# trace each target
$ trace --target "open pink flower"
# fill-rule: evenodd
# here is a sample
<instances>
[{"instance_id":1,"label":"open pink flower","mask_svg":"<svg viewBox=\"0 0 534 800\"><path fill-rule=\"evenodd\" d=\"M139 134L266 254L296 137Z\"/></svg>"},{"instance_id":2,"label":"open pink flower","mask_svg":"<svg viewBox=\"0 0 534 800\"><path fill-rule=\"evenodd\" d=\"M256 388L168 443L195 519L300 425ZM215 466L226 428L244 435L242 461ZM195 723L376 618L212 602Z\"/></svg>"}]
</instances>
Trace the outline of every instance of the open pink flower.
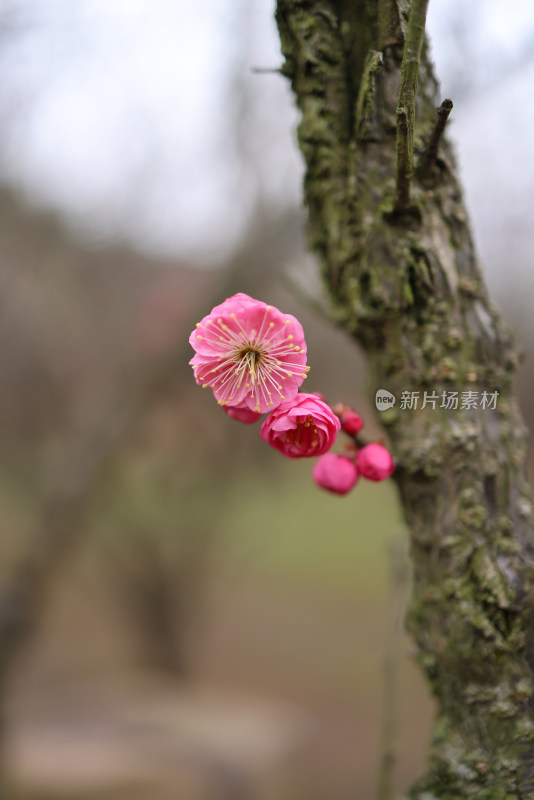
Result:
<instances>
[{"instance_id":1,"label":"open pink flower","mask_svg":"<svg viewBox=\"0 0 534 800\"><path fill-rule=\"evenodd\" d=\"M347 494L354 486L358 479L358 473L356 465L352 460L344 456L333 453L327 453L318 459L312 470L312 475L315 482L319 487L336 494L343 495Z\"/></svg>"},{"instance_id":2,"label":"open pink flower","mask_svg":"<svg viewBox=\"0 0 534 800\"><path fill-rule=\"evenodd\" d=\"M300 393L293 398L282 403L266 418L262 424L260 432L262 439L287 457L292 458L319 456L328 451L333 444L340 427L340 421L327 404L312 394Z\"/></svg>"},{"instance_id":3,"label":"open pink flower","mask_svg":"<svg viewBox=\"0 0 534 800\"><path fill-rule=\"evenodd\" d=\"M357 466L359 474L365 478L372 481L381 481L388 478L393 474L395 467L393 458L387 449L383 446L377 443L371 443L358 450L357 457Z\"/></svg>"},{"instance_id":4,"label":"open pink flower","mask_svg":"<svg viewBox=\"0 0 534 800\"><path fill-rule=\"evenodd\" d=\"M245 294L239 292L214 308L208 316L204 317L191 334L189 341L196 354L190 361L198 384L211 389L221 406L246 407L258 414L269 411L296 394L309 369L306 365L306 345L302 327L296 318Z\"/></svg>"}]
</instances>

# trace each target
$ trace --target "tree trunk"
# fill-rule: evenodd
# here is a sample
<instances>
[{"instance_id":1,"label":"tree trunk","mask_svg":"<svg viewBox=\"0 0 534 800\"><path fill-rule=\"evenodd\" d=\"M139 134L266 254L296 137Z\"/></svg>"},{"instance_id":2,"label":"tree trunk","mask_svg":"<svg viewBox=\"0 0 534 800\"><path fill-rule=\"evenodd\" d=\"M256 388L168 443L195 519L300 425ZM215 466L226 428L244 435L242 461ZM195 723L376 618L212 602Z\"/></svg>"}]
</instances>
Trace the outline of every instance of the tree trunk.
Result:
<instances>
[{"instance_id":1,"label":"tree trunk","mask_svg":"<svg viewBox=\"0 0 534 800\"><path fill-rule=\"evenodd\" d=\"M516 799L534 796L534 730L531 669L534 665L532 583L534 556L530 489L525 474L526 433L510 386L519 357L511 335L488 298L477 262L451 147L446 140L428 149L437 122L438 88L425 45L422 53L417 100L414 171L410 202L399 206L396 191L396 133L400 70L411 0L278 0L276 16L285 60L282 72L289 77L302 115L297 135L306 164L304 192L309 214L310 244L319 255L334 319L362 344L368 356L373 390L386 389L394 394L398 403L381 414L397 464L396 477L411 538L413 593L408 612L408 626L418 645L418 659L427 676L438 706L426 773L407 795L416 800L449 800L453 798ZM410 407L411 392L419 392L418 408Z\"/></svg>"}]
</instances>

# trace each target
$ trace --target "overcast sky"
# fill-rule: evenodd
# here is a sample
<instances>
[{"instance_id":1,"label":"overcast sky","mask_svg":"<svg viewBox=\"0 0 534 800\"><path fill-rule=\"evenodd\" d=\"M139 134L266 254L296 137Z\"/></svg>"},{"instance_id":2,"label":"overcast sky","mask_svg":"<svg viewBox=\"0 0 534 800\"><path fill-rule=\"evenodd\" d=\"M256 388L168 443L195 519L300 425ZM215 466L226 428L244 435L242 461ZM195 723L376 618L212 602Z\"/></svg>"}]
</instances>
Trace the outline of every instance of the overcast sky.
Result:
<instances>
[{"instance_id":1,"label":"overcast sky","mask_svg":"<svg viewBox=\"0 0 534 800\"><path fill-rule=\"evenodd\" d=\"M3 178L19 185L38 203L52 205L94 235L105 236L119 231L145 248L168 253L179 252L202 258L231 245L240 233L259 189L290 204L300 196L301 165L294 143L296 116L286 81L277 75L253 75L252 66L277 67L281 62L271 0L54 0L0 0L4 32L0 45L0 170ZM483 221L504 196L503 214L513 217L518 182L522 191L529 191L534 175L530 147L533 123L530 98L534 78L528 55L534 51L534 3L529 0L430 0L429 29L445 95L456 101L451 130L459 144L462 167L477 226L492 232L494 225ZM492 180L499 185L494 197L488 189ZM514 148L506 145L513 129ZM243 170L243 158L254 170Z\"/></svg>"}]
</instances>

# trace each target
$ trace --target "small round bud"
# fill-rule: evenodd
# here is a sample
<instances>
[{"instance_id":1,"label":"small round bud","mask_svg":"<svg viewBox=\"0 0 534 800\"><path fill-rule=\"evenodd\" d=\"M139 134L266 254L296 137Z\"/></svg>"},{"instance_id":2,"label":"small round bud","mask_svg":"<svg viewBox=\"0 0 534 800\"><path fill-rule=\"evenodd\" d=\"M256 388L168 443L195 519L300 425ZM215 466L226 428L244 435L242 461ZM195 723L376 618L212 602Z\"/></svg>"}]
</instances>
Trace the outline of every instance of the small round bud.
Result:
<instances>
[{"instance_id":1,"label":"small round bud","mask_svg":"<svg viewBox=\"0 0 534 800\"><path fill-rule=\"evenodd\" d=\"M341 427L344 432L353 437L355 437L361 430L364 424L362 419L351 407L345 407L341 413L340 416Z\"/></svg>"},{"instance_id":2,"label":"small round bud","mask_svg":"<svg viewBox=\"0 0 534 800\"><path fill-rule=\"evenodd\" d=\"M365 478L372 481L381 481L386 479L393 474L395 467L394 461L388 450L383 446L377 443L371 443L358 450L357 457L357 466L359 474Z\"/></svg>"},{"instance_id":3,"label":"small round bud","mask_svg":"<svg viewBox=\"0 0 534 800\"><path fill-rule=\"evenodd\" d=\"M346 457L332 453L327 453L319 458L314 466L312 473L313 478L317 486L333 493L341 495L347 494L354 486L358 479L358 471L355 463Z\"/></svg>"}]
</instances>

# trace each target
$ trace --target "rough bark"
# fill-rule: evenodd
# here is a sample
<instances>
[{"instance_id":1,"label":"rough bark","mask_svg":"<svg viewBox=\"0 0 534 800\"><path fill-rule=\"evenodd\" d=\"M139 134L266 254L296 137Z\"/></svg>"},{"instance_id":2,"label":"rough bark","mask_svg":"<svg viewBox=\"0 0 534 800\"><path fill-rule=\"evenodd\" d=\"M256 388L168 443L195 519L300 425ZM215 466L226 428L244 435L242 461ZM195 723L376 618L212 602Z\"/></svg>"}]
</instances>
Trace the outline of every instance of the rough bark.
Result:
<instances>
[{"instance_id":1,"label":"rough bark","mask_svg":"<svg viewBox=\"0 0 534 800\"><path fill-rule=\"evenodd\" d=\"M368 356L373 393L383 387L396 395L398 405L381 414L397 463L396 478L411 538L414 589L406 620L438 706L426 772L407 795L414 800L465 798L509 800L534 796L534 726L532 697L532 581L534 561L531 496L525 473L526 432L513 395L512 378L519 358L514 340L487 296L477 260L451 148L445 138L429 161L425 151L438 120L439 90L425 45L419 78L415 135L415 170L409 207L400 212L396 203L396 113L404 39L410 0L278 0L276 15L285 61L282 72L289 77L302 115L297 137L306 163L304 194L309 213L309 242L320 258L334 318L363 346ZM496 409L440 409L442 392L499 392ZM398 399L404 391L438 393L436 408L400 409Z\"/></svg>"}]
</instances>

